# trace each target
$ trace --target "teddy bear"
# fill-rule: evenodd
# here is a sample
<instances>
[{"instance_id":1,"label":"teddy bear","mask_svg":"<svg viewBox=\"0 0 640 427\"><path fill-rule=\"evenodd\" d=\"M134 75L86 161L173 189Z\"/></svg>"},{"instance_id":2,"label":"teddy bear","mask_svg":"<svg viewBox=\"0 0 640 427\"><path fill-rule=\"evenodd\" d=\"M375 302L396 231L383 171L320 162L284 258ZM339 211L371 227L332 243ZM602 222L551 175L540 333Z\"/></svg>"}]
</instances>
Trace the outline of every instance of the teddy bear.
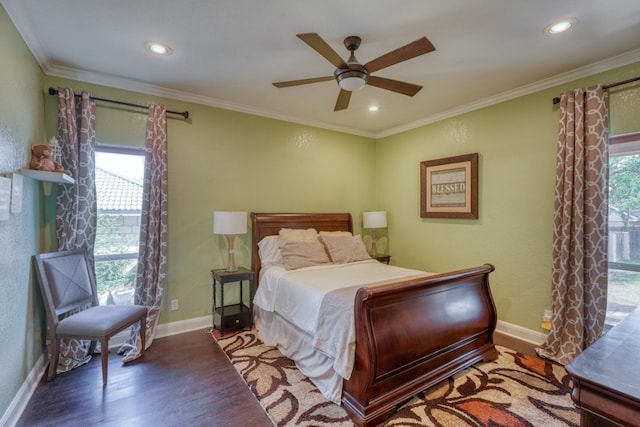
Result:
<instances>
[{"instance_id":1,"label":"teddy bear","mask_svg":"<svg viewBox=\"0 0 640 427\"><path fill-rule=\"evenodd\" d=\"M30 168L35 170L55 172L61 172L70 176L71 176L71 172L69 170L65 170L61 165L53 160L54 152L50 146L46 145L34 145L31 147L32 155L30 163Z\"/></svg>"}]
</instances>

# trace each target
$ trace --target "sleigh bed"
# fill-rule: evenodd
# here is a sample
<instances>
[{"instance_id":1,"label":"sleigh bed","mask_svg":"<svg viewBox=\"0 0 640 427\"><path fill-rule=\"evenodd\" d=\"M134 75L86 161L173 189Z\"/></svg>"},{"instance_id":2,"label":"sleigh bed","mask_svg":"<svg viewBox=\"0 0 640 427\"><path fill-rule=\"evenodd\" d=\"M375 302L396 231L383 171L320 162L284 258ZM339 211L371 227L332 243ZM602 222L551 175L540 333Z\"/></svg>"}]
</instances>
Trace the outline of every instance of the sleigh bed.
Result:
<instances>
[{"instance_id":1,"label":"sleigh bed","mask_svg":"<svg viewBox=\"0 0 640 427\"><path fill-rule=\"evenodd\" d=\"M334 358L324 351L317 350L316 343L303 327L288 320L275 309L264 309L264 304L256 304L260 293L258 288L254 302L256 325L260 336L266 344L278 346L284 354L294 360L303 373L309 377L329 399L341 404L357 426L374 426L383 423L397 407L415 394L480 361L489 361L498 357L492 337L496 324L496 312L489 287L489 275L494 269L492 265L486 264L478 267L440 274L431 274L406 270L402 279L353 287L353 304L349 303L349 313L355 338L355 350L351 354L352 369L344 375L340 368L332 369L345 354L341 350ZM252 269L258 279L258 286L268 287L271 265L262 265L259 245L267 236L277 236L282 229L353 232L351 215L347 213L326 214L252 213ZM372 267L375 271L383 272L382 268L405 270L398 267L384 265L374 260L364 260L353 263L356 269ZM322 385L325 380L339 384L337 397L331 398ZM321 266L301 268L294 274L307 274L302 271L325 268ZM344 265L332 266L327 269L352 268ZM340 336L336 326L329 335ZM341 313L347 310L337 310L336 325ZM334 322L333 316L328 322Z\"/></svg>"}]
</instances>

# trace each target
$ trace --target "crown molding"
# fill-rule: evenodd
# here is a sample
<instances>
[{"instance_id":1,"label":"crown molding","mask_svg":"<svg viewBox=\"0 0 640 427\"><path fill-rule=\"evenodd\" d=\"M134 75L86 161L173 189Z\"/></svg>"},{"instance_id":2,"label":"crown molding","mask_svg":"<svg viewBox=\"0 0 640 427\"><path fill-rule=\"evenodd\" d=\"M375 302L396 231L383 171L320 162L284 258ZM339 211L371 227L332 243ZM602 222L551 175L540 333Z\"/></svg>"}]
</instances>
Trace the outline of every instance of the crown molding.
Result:
<instances>
[{"instance_id":1,"label":"crown molding","mask_svg":"<svg viewBox=\"0 0 640 427\"><path fill-rule=\"evenodd\" d=\"M353 128L330 125L322 122L304 119L294 116L284 115L242 104L234 103L218 99L165 88L138 81L118 77L100 73L90 72L52 64L28 25L24 24L28 22L19 1L5 0L3 4L4 8L36 60L47 75L70 79L92 84L100 85L193 103L284 121L350 134L377 139L400 133L483 108L599 73L640 61L640 49L635 50L530 84L486 98L476 101L403 125L376 132L367 132Z\"/></svg>"},{"instance_id":2,"label":"crown molding","mask_svg":"<svg viewBox=\"0 0 640 427\"><path fill-rule=\"evenodd\" d=\"M375 133L350 128L331 125L317 121L303 119L291 116L276 114L267 110L259 109L248 105L235 103L182 91L165 88L142 82L101 73L85 71L63 66L44 64L43 69L46 75L125 90L198 104L278 120L284 121L350 134L371 138L375 138Z\"/></svg>"},{"instance_id":3,"label":"crown molding","mask_svg":"<svg viewBox=\"0 0 640 427\"><path fill-rule=\"evenodd\" d=\"M330 125L326 123L285 115L277 114L247 105L235 103L191 93L169 89L134 80L126 79L101 73L89 72L67 67L52 65L46 62L40 64L47 75L126 90L234 111L272 119L290 122L374 139L378 139L407 131L473 111L583 78L640 61L640 48L632 51L536 82L436 114L424 118L420 120L379 132L366 132L356 129Z\"/></svg>"},{"instance_id":4,"label":"crown molding","mask_svg":"<svg viewBox=\"0 0 640 427\"><path fill-rule=\"evenodd\" d=\"M33 32L20 0L2 0L2 5L27 46L46 75L54 76L156 96L184 101L278 120L376 139L382 138L407 131L516 98L636 62L640 61L640 48L635 50L530 84L438 113L413 122L377 132L369 132L349 127L331 125L326 123L283 114L277 114L270 111L243 104L233 103L218 99L165 88L138 81L118 77L101 73L91 72L53 64L42 48Z\"/></svg>"},{"instance_id":5,"label":"crown molding","mask_svg":"<svg viewBox=\"0 0 640 427\"><path fill-rule=\"evenodd\" d=\"M45 55L40 43L33 33L32 26L25 24L31 22L25 14L24 9L19 0L2 0L2 5L13 24L38 63L41 67L48 62L49 58Z\"/></svg>"},{"instance_id":6,"label":"crown molding","mask_svg":"<svg viewBox=\"0 0 640 427\"><path fill-rule=\"evenodd\" d=\"M388 129L378 133L374 136L378 139L407 131L466 113L493 105L560 85L606 71L631 64L640 61L640 48L635 50L619 55L567 72L545 79L477 101L470 103L400 126Z\"/></svg>"}]
</instances>

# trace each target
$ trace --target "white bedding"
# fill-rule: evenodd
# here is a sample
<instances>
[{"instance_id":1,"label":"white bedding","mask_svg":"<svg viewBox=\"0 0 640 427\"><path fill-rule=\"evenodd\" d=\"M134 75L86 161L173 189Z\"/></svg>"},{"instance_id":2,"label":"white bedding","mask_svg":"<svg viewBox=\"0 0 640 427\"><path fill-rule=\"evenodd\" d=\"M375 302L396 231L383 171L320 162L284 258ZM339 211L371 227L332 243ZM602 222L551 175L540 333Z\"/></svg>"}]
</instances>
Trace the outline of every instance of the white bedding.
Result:
<instances>
[{"instance_id":1,"label":"white bedding","mask_svg":"<svg viewBox=\"0 0 640 427\"><path fill-rule=\"evenodd\" d=\"M265 319L256 318L260 338L268 345L277 345L286 356L293 359L304 374L308 376L329 400L339 403L343 379L349 379L353 366L355 347L355 332L353 310L354 297L358 287L373 286L430 275L422 271L386 265L373 259L345 264L331 264L287 270L280 266L270 266L262 269L258 288L254 300L257 318L262 315ZM323 354L318 356L327 366L320 368L310 361L309 352L318 350ZM285 330L280 325L269 331L270 322L275 317L290 323L292 327ZM302 340L293 340L288 335L297 330L307 336ZM314 378L314 371L323 371L322 379ZM295 356L305 353L304 362ZM300 349L302 343L313 348ZM326 373L329 367L335 374ZM325 384L327 377L332 379Z\"/></svg>"}]
</instances>

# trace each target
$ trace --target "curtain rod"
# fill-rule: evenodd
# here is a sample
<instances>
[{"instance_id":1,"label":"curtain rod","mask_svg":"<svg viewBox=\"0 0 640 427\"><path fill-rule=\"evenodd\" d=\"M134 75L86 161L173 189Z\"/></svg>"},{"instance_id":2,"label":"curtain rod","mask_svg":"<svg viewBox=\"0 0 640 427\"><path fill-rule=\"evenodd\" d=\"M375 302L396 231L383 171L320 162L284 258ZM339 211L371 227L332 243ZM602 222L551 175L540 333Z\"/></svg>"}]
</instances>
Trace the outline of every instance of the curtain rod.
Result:
<instances>
[{"instance_id":1,"label":"curtain rod","mask_svg":"<svg viewBox=\"0 0 640 427\"><path fill-rule=\"evenodd\" d=\"M604 85L602 88L606 90L615 87L640 80L640 76L639 76L622 81L613 83L608 85ZM554 97L553 100L553 104L555 105L559 103L560 103L560 97Z\"/></svg>"},{"instance_id":2,"label":"curtain rod","mask_svg":"<svg viewBox=\"0 0 640 427\"><path fill-rule=\"evenodd\" d=\"M106 102L138 108L148 109L150 107L146 106L132 103L107 99L90 96L90 98L97 101L101 101ZM187 111L181 112L166 110L167 113L179 115L185 119L189 119L189 112ZM49 95L58 95L58 90L54 88L48 88ZM81 97L81 94L75 94L76 97Z\"/></svg>"}]
</instances>

